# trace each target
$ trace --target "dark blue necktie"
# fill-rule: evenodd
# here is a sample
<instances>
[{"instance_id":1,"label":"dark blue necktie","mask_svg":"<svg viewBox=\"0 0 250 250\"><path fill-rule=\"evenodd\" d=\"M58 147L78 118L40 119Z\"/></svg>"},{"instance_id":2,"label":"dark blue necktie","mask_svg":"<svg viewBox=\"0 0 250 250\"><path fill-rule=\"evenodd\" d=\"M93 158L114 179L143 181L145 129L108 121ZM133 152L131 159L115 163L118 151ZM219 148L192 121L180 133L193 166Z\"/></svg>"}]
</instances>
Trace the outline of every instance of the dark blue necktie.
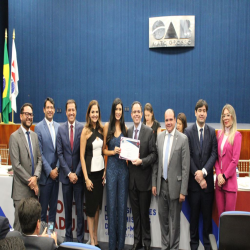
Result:
<instances>
[{"instance_id":1,"label":"dark blue necktie","mask_svg":"<svg viewBox=\"0 0 250 250\"><path fill-rule=\"evenodd\" d=\"M201 128L200 131L200 146L202 151L203 143L203 136L202 131L203 133L203 128Z\"/></svg>"},{"instance_id":2,"label":"dark blue necktie","mask_svg":"<svg viewBox=\"0 0 250 250\"><path fill-rule=\"evenodd\" d=\"M34 174L34 159L32 149L30 138L30 135L29 137L30 132L28 130L26 133L27 135L29 146L30 153L32 165L32 177Z\"/></svg>"}]
</instances>

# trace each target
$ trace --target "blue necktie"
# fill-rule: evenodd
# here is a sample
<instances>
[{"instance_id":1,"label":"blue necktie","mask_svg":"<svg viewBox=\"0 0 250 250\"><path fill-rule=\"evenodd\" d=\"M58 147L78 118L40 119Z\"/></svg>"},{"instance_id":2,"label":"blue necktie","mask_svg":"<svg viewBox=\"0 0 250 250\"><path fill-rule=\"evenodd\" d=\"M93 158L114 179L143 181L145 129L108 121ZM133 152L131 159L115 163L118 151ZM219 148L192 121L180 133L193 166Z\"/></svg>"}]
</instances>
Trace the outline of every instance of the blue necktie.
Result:
<instances>
[{"instance_id":1,"label":"blue necktie","mask_svg":"<svg viewBox=\"0 0 250 250\"><path fill-rule=\"evenodd\" d=\"M203 143L203 138L202 131L203 133L203 128L201 128L200 131L200 146L202 151Z\"/></svg>"},{"instance_id":2,"label":"blue necktie","mask_svg":"<svg viewBox=\"0 0 250 250\"><path fill-rule=\"evenodd\" d=\"M166 181L167 178L168 162L168 157L169 153L170 143L171 134L168 134L168 138L165 152L164 166L163 169L163 176Z\"/></svg>"},{"instance_id":3,"label":"blue necktie","mask_svg":"<svg viewBox=\"0 0 250 250\"><path fill-rule=\"evenodd\" d=\"M32 177L34 174L34 159L32 149L30 138L30 135L29 137L30 132L28 130L26 133L27 135L29 146L30 153L32 165Z\"/></svg>"}]
</instances>

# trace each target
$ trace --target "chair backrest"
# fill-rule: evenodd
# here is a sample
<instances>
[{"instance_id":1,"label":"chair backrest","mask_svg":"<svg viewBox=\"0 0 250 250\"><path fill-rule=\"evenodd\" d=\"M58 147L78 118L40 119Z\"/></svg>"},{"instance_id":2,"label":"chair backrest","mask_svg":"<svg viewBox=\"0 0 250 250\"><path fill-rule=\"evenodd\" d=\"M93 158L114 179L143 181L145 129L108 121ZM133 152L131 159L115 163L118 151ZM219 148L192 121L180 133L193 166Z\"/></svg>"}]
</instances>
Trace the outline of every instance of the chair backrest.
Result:
<instances>
[{"instance_id":1,"label":"chair backrest","mask_svg":"<svg viewBox=\"0 0 250 250\"><path fill-rule=\"evenodd\" d=\"M87 244L82 243L70 242L65 242L61 244L58 248L58 250L67 250L65 249L70 250L70 249L73 250L77 250L75 249L82 250L100 250L100 248Z\"/></svg>"},{"instance_id":2,"label":"chair backrest","mask_svg":"<svg viewBox=\"0 0 250 250\"><path fill-rule=\"evenodd\" d=\"M232 211L228 212L226 212L222 213L220 217L219 236L219 250L221 249L230 250L238 250L236 249L245 250L249 250L250 248L250 212Z\"/></svg>"},{"instance_id":3,"label":"chair backrest","mask_svg":"<svg viewBox=\"0 0 250 250\"><path fill-rule=\"evenodd\" d=\"M0 149L7 149L7 144L0 144Z\"/></svg>"},{"instance_id":4,"label":"chair backrest","mask_svg":"<svg viewBox=\"0 0 250 250\"><path fill-rule=\"evenodd\" d=\"M238 163L238 167L239 173L241 177L248 176L246 175L250 176L250 160L239 160Z\"/></svg>"},{"instance_id":5,"label":"chair backrest","mask_svg":"<svg viewBox=\"0 0 250 250\"><path fill-rule=\"evenodd\" d=\"M9 155L9 149L6 149L0 148L1 161L1 165L8 165Z\"/></svg>"}]
</instances>

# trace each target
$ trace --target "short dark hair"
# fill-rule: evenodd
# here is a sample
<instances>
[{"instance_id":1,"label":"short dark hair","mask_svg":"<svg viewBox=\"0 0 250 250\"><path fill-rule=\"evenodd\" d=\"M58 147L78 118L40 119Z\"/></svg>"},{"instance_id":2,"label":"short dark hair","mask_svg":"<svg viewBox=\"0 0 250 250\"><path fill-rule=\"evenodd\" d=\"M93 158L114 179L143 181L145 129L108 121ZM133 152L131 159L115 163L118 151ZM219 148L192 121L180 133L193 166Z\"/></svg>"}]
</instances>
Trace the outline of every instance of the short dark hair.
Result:
<instances>
[{"instance_id":1,"label":"short dark hair","mask_svg":"<svg viewBox=\"0 0 250 250\"><path fill-rule=\"evenodd\" d=\"M75 108L77 111L77 106L75 100L71 99L69 99L66 103L66 112L67 110L67 105L73 103L75 104Z\"/></svg>"},{"instance_id":2,"label":"short dark hair","mask_svg":"<svg viewBox=\"0 0 250 250\"><path fill-rule=\"evenodd\" d=\"M30 235L34 233L36 228L37 222L39 220L41 220L41 206L37 199L33 198L25 198L21 200L18 209L18 215L22 231L25 234Z\"/></svg>"},{"instance_id":3,"label":"short dark hair","mask_svg":"<svg viewBox=\"0 0 250 250\"><path fill-rule=\"evenodd\" d=\"M49 97L47 97L44 102L44 109L46 106L47 101L48 101L53 104L54 109L55 108L55 104L53 99Z\"/></svg>"},{"instance_id":4,"label":"short dark hair","mask_svg":"<svg viewBox=\"0 0 250 250\"><path fill-rule=\"evenodd\" d=\"M21 108L20 111L21 115L23 112L25 107L29 106L32 110L33 112L33 105L30 103L24 103Z\"/></svg>"},{"instance_id":5,"label":"short dark hair","mask_svg":"<svg viewBox=\"0 0 250 250\"><path fill-rule=\"evenodd\" d=\"M202 99L198 100L198 102L196 103L195 110L195 111L199 110L197 109L200 108L204 106L206 107L206 111L208 111L208 105L206 101Z\"/></svg>"},{"instance_id":6,"label":"short dark hair","mask_svg":"<svg viewBox=\"0 0 250 250\"><path fill-rule=\"evenodd\" d=\"M138 101L134 101L131 106L131 113L133 108L133 107L135 104L139 104L141 108L141 112L142 110L142 106L140 102Z\"/></svg>"}]
</instances>

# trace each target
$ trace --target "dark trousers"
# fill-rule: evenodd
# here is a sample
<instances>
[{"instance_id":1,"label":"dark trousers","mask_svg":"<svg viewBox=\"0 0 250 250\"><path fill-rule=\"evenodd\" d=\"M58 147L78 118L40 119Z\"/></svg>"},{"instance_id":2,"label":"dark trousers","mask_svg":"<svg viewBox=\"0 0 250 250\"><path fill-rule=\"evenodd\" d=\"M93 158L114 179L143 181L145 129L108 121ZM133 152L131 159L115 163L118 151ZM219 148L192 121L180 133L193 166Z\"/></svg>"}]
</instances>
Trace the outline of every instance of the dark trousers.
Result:
<instances>
[{"instance_id":1,"label":"dark trousers","mask_svg":"<svg viewBox=\"0 0 250 250\"><path fill-rule=\"evenodd\" d=\"M72 209L73 197L74 195L75 204L77 215L77 238L78 242L82 243L84 239L84 226L83 205L83 184L82 182L78 182L75 184L62 184L63 198L64 202L65 214L65 226L66 228L65 241L70 242L74 241L73 240L72 227Z\"/></svg>"},{"instance_id":2,"label":"dark trousers","mask_svg":"<svg viewBox=\"0 0 250 250\"><path fill-rule=\"evenodd\" d=\"M55 223L56 219L57 205L58 197L59 183L58 181L54 181L49 183L48 183L45 185L40 185L40 194L39 201L41 205L42 209L41 216L41 221L47 222L47 210L49 205L49 221Z\"/></svg>"},{"instance_id":3,"label":"dark trousers","mask_svg":"<svg viewBox=\"0 0 250 250\"><path fill-rule=\"evenodd\" d=\"M203 236L204 246L205 250L210 250L209 236L212 232L212 209L214 194L213 192L209 192L205 193L204 190L203 190L195 192L189 191L188 197L191 211L190 214L190 236L191 240L190 242L191 250L197 250L199 245L199 218L200 212L202 212L203 220Z\"/></svg>"},{"instance_id":4,"label":"dark trousers","mask_svg":"<svg viewBox=\"0 0 250 250\"><path fill-rule=\"evenodd\" d=\"M141 244L143 240L144 246L150 246L151 244L150 224L149 217L149 209L151 201L151 190L147 191L141 191L134 189L133 190L129 190L129 194L132 211L133 215L134 227L134 244Z\"/></svg>"}]
</instances>

